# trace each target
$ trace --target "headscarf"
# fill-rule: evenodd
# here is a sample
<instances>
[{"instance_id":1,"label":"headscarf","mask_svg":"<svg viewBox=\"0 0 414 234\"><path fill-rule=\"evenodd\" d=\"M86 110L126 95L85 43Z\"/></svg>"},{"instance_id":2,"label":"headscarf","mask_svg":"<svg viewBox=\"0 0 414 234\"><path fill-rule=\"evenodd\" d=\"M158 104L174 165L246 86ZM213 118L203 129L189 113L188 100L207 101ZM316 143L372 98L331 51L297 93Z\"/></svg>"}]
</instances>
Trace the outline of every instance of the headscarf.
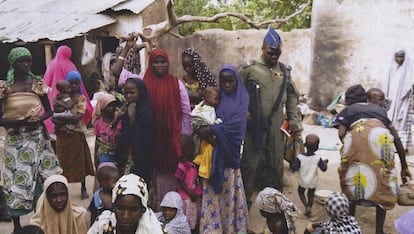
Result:
<instances>
[{"instance_id":1,"label":"headscarf","mask_svg":"<svg viewBox=\"0 0 414 234\"><path fill-rule=\"evenodd\" d=\"M128 150L131 149L133 155L132 159L135 165L131 168L131 172L138 174L146 180L149 184L151 180L151 172L152 166L151 161L153 158L154 148L154 133L155 127L150 102L150 97L145 84L142 80L136 79L128 79L127 82L134 82L137 88L139 97L137 103L130 103L127 105L131 105L135 104L135 111L134 120L130 122L130 117L127 112L121 117L122 125L120 138L117 144L115 156L118 164L122 169L127 161Z\"/></svg>"},{"instance_id":2,"label":"headscarf","mask_svg":"<svg viewBox=\"0 0 414 234\"><path fill-rule=\"evenodd\" d=\"M209 182L216 194L220 192L224 181L224 168L239 168L240 164L240 155L241 145L245 137L247 121L247 115L249 100L248 94L237 70L233 65L225 65L220 68L219 77L224 71L233 73L236 80L236 88L232 93L228 94L221 89L220 90L220 100L216 110L217 117L223 120L223 124L212 125L210 130L215 134L217 144L213 150L212 161L212 173L210 177Z\"/></svg>"},{"instance_id":3,"label":"headscarf","mask_svg":"<svg viewBox=\"0 0 414 234\"><path fill-rule=\"evenodd\" d=\"M347 105L351 105L355 103L363 102L363 103L367 102L367 94L365 90L362 86L363 85L357 84L359 85L354 85L348 88L345 93L345 101Z\"/></svg>"},{"instance_id":4,"label":"headscarf","mask_svg":"<svg viewBox=\"0 0 414 234\"><path fill-rule=\"evenodd\" d=\"M30 221L31 224L37 225L43 229L46 234L71 234L86 233L88 229L86 222L87 220L87 211L81 206L72 202L67 180L64 176L60 175L52 175L45 180L44 186L44 190L37 203L36 212L32 217ZM65 185L68 190L68 199L66 207L63 211L58 213L51 207L46 194L48 188L55 183L61 183Z\"/></svg>"},{"instance_id":5,"label":"headscarf","mask_svg":"<svg viewBox=\"0 0 414 234\"><path fill-rule=\"evenodd\" d=\"M150 52L148 66L143 79L147 87L151 102L151 106L154 119L154 138L157 143L157 147L155 149L153 160L155 169L161 173L173 172L175 169L178 162L178 159L182 154L180 135L182 116L181 102L178 79L168 72L163 77L159 77L154 74L152 70L152 63L154 59L160 56L169 61L166 51L160 48L156 48Z\"/></svg>"},{"instance_id":6,"label":"headscarf","mask_svg":"<svg viewBox=\"0 0 414 234\"><path fill-rule=\"evenodd\" d=\"M393 57L387 78L384 85L383 90L386 98L394 98L390 91L391 82L397 82L393 79L397 70L401 70L399 83L398 86L398 92L396 96L396 100L391 100L390 110L388 110L388 115L393 122L393 124L397 131L404 130L407 119L408 114L409 106L411 102L410 98L413 91L414 79L414 75L413 66L409 57L403 50L399 50L394 54L402 54L403 51L405 55L404 63L400 65L396 62L394 57Z\"/></svg>"},{"instance_id":7,"label":"headscarf","mask_svg":"<svg viewBox=\"0 0 414 234\"><path fill-rule=\"evenodd\" d=\"M164 229L164 231L170 234L190 234L191 230L189 224L185 215L182 208L182 199L180 195L176 192L175 191L171 191L167 193L166 193L160 204L160 207L163 207L176 208L177 210L176 216L171 220L167 221L164 217L161 211L156 213L158 219L161 223L165 224Z\"/></svg>"},{"instance_id":8,"label":"headscarf","mask_svg":"<svg viewBox=\"0 0 414 234\"><path fill-rule=\"evenodd\" d=\"M134 174L129 174L121 177L117 182L114 187L112 191L112 201L114 204L118 197L124 195L134 195L140 198L141 202L143 206L146 210L142 215L139 221L139 225L135 233L139 234L150 233L162 233L161 226L154 213L148 206L147 201L148 203L148 196L147 185L144 179Z\"/></svg>"},{"instance_id":9,"label":"headscarf","mask_svg":"<svg viewBox=\"0 0 414 234\"><path fill-rule=\"evenodd\" d=\"M93 113L92 119L92 123L95 123L96 119L102 115L102 110L109 104L117 100L116 99L114 96L114 95L107 93L103 93L100 97L97 102L97 104Z\"/></svg>"},{"instance_id":10,"label":"headscarf","mask_svg":"<svg viewBox=\"0 0 414 234\"><path fill-rule=\"evenodd\" d=\"M65 79L68 72L77 70L76 66L72 63L70 59L72 54L71 48L65 45L58 48L55 56L50 62L47 66L46 71L44 75L44 81L46 85L52 88L51 92L48 93L48 98L50 103L52 103L58 93L59 93L56 88L56 83L61 80ZM90 99L84 86L83 82L81 82L80 85L83 94L86 98L87 102L86 112L83 116L82 120L86 125L90 120L93 112L93 108L90 102ZM49 133L54 133L54 125L50 118L44 121ZM53 111L53 104L52 109Z\"/></svg>"},{"instance_id":11,"label":"headscarf","mask_svg":"<svg viewBox=\"0 0 414 234\"><path fill-rule=\"evenodd\" d=\"M325 208L329 217L329 219L325 221L321 222L321 225L324 230L331 234L338 234L342 233L353 234L361 234L362 232L359 225L356 220L353 216L349 215L349 202L346 196L341 193L335 192L330 195L327 199L325 204Z\"/></svg>"},{"instance_id":12,"label":"headscarf","mask_svg":"<svg viewBox=\"0 0 414 234\"><path fill-rule=\"evenodd\" d=\"M198 53L198 52L191 48L188 48L182 52L182 56L187 55L191 57L194 65L194 70L197 81L201 84L198 90L201 94L203 92L206 87L210 86L217 87L217 84L210 71L204 61L202 61L201 57Z\"/></svg>"},{"instance_id":13,"label":"headscarf","mask_svg":"<svg viewBox=\"0 0 414 234\"><path fill-rule=\"evenodd\" d=\"M284 213L285 215L287 225L289 230L295 230L294 219L294 214L297 209L293 203L283 194L279 190L269 187L267 187L260 191L256 198L256 204L260 210L264 211L268 213Z\"/></svg>"},{"instance_id":14,"label":"headscarf","mask_svg":"<svg viewBox=\"0 0 414 234\"><path fill-rule=\"evenodd\" d=\"M15 47L17 48L13 48L9 53L8 57L8 61L10 66L8 71L7 73L6 82L8 86L11 86L14 82L14 74L15 76L14 64L16 61L18 59L24 56L27 56L32 57L31 53L27 48L23 47ZM33 79L42 79L38 76L35 76L30 70L28 73L28 75Z\"/></svg>"},{"instance_id":15,"label":"headscarf","mask_svg":"<svg viewBox=\"0 0 414 234\"><path fill-rule=\"evenodd\" d=\"M281 39L279 35L273 27L270 27L268 30L267 34L265 35L264 42L266 44L271 48L273 49L277 49L281 47L282 41L281 43Z\"/></svg>"}]
</instances>

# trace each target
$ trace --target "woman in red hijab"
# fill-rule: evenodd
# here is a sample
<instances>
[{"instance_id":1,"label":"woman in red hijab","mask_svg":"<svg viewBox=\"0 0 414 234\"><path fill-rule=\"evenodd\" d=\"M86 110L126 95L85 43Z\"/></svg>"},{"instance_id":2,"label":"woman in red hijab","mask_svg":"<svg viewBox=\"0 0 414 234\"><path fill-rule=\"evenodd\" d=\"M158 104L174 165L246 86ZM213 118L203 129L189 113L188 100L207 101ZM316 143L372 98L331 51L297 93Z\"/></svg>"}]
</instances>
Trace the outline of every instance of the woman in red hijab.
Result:
<instances>
[{"instance_id":1,"label":"woman in red hijab","mask_svg":"<svg viewBox=\"0 0 414 234\"><path fill-rule=\"evenodd\" d=\"M191 135L192 131L191 124L189 97L182 82L169 73L169 63L168 56L165 50L156 47L150 54L148 67L144 76L144 81L148 89L154 121L154 140L155 146L153 162L155 174L155 182L157 194L157 204L158 206L165 193L176 190L177 186L174 174L177 164L179 158L182 154L181 145L181 135Z\"/></svg>"},{"instance_id":2,"label":"woman in red hijab","mask_svg":"<svg viewBox=\"0 0 414 234\"><path fill-rule=\"evenodd\" d=\"M71 48L65 45L59 47L54 58L50 62L47 67L43 80L46 85L52 88L48 95L49 102L52 103L58 92L56 88L56 83L61 80L65 80L66 75L70 71L76 71L78 70L74 64L70 60L72 53ZM87 103L86 111L81 121L86 125L90 120L92 115L93 109L83 83L81 83L81 89L84 96L86 97ZM49 133L54 135L54 125L50 118L44 122L46 126Z\"/></svg>"}]
</instances>

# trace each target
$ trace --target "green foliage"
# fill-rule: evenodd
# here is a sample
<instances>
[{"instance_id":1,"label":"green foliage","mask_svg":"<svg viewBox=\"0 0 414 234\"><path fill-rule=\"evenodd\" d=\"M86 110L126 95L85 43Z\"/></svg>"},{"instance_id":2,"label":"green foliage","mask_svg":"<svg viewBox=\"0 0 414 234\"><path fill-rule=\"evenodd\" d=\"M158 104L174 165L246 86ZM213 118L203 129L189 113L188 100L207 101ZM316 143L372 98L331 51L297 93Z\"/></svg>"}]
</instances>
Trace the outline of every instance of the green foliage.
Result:
<instances>
[{"instance_id":1,"label":"green foliage","mask_svg":"<svg viewBox=\"0 0 414 234\"><path fill-rule=\"evenodd\" d=\"M277 18L280 19L284 18L294 13L302 6L308 2L308 0L216 0L217 3L213 5L209 0L176 0L175 2L174 9L178 17L185 15L202 16L212 16L219 13L228 12L236 12L244 15L255 22L260 22ZM179 26L179 33L182 35L188 35L196 31L212 28L222 28L228 30L246 29L250 26L238 19L233 17L227 17L222 19L217 23L186 23ZM280 27L283 31L289 31L293 29L304 28L309 28L311 21L311 6L308 6L302 13L291 19Z\"/></svg>"}]
</instances>

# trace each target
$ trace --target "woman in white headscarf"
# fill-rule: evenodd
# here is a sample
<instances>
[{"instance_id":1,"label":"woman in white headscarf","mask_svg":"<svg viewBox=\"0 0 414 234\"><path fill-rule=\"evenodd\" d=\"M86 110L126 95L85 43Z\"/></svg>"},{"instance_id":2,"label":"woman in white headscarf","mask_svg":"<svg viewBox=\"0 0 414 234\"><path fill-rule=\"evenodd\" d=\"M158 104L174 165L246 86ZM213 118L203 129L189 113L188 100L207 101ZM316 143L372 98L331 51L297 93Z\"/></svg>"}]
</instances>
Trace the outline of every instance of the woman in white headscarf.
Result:
<instances>
[{"instance_id":1,"label":"woman in white headscarf","mask_svg":"<svg viewBox=\"0 0 414 234\"><path fill-rule=\"evenodd\" d=\"M178 193L174 191L170 191L164 195L164 197L160 204L161 210L163 211L157 213L156 215L159 221L162 223L164 231L169 234L191 234L191 230L187 218L184 213L182 207L182 198Z\"/></svg>"},{"instance_id":2,"label":"woman in white headscarf","mask_svg":"<svg viewBox=\"0 0 414 234\"><path fill-rule=\"evenodd\" d=\"M130 174L120 177L112 191L112 200L114 208L114 212L108 211L104 211L98 218L89 230L87 234L103 234L101 233L112 231L117 234L128 234L132 233L139 234L163 234L160 223L157 219L154 212L147 206L148 198L147 184L145 183L144 179L134 174Z\"/></svg>"},{"instance_id":3,"label":"woman in white headscarf","mask_svg":"<svg viewBox=\"0 0 414 234\"><path fill-rule=\"evenodd\" d=\"M410 59L404 50L399 50L394 53L394 58L390 67L389 73L387 78L383 84L383 88L386 98L391 101L387 112L389 119L391 119L393 125L398 132L404 147L404 149L412 145L412 140L411 123L414 115L413 106L413 93L414 77L413 68Z\"/></svg>"},{"instance_id":4,"label":"woman in white headscarf","mask_svg":"<svg viewBox=\"0 0 414 234\"><path fill-rule=\"evenodd\" d=\"M85 208L72 202L68 189L68 181L63 175L52 175L45 180L44 187L44 191L38 201L35 214L31 217L30 223L38 226L42 228L45 234L85 234L87 231L87 212Z\"/></svg>"}]
</instances>

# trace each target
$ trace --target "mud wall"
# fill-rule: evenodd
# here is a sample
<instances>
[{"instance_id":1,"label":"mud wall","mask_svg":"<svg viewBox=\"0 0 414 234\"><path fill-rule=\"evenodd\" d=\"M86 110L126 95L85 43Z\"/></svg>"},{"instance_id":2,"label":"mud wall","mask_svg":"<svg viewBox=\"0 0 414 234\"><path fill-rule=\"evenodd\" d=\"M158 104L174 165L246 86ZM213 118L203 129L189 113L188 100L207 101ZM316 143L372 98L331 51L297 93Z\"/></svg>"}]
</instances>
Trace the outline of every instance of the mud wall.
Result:
<instances>
[{"instance_id":1,"label":"mud wall","mask_svg":"<svg viewBox=\"0 0 414 234\"><path fill-rule=\"evenodd\" d=\"M342 0L313 0L311 39L311 68L310 75L311 79L310 94L312 106L319 110L326 107L334 97L351 85L360 83L367 88L375 87L382 88L382 82L387 76L394 52L399 49L406 49L408 57L414 54L414 45L411 40L414 36L414 2L409 0L366 0L362 1Z\"/></svg>"},{"instance_id":2,"label":"mud wall","mask_svg":"<svg viewBox=\"0 0 414 234\"><path fill-rule=\"evenodd\" d=\"M202 58L210 69L215 79L221 65L226 64L232 64L238 66L245 64L252 60L260 57L262 42L267 30L258 30L252 29L248 30L226 31L222 29L212 29L194 33L193 35L183 38L177 38L171 35L164 36L160 41L159 46L167 50L170 60L170 72L180 78L184 73L181 62L181 53L187 48L193 48L198 51ZM292 76L301 93L306 93L309 87L310 61L310 30L295 30L287 33L279 31L283 44L282 54L280 61L288 65L292 66Z\"/></svg>"}]
</instances>

